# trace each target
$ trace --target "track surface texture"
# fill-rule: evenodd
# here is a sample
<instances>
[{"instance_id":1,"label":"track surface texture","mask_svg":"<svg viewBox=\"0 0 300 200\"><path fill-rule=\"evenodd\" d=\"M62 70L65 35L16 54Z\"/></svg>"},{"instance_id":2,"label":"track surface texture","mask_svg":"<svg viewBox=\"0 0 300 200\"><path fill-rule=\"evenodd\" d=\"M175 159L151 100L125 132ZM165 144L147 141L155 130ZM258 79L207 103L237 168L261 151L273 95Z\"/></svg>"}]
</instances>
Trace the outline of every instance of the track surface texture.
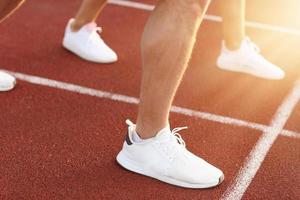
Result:
<instances>
[{"instance_id":1,"label":"track surface texture","mask_svg":"<svg viewBox=\"0 0 300 200\"><path fill-rule=\"evenodd\" d=\"M172 127L189 126L188 130L180 132L189 149L223 170L225 174L225 182L218 187L206 190L195 190L178 188L161 182L126 171L116 163L115 158L121 147L126 130L125 119L129 118L135 121L141 76L140 39L143 28L150 11L142 7L134 8L117 4L124 1L110 1L97 22L104 30L101 37L118 53L119 61L114 64L94 64L83 61L61 47L62 38L66 22L75 14L81 0L66 1L44 0L31 0L0 26L0 68L14 73L19 78L17 87L13 91L0 94L0 199L250 199L300 199L300 81L300 62L299 58L300 38L300 19L298 15L299 2L295 0L283 1L260 0L247 1L247 22L264 24L263 28L256 26L247 26L247 35L261 47L262 54L286 71L286 78L279 81L269 81L245 75L221 71L216 68L215 62L220 50L221 39L221 23L216 20L204 20L197 36L197 40L190 64L175 99L170 121ZM219 16L218 1L214 1L209 9L208 16ZM152 0L140 0L137 5L145 5L150 8L156 2ZM284 31L269 30L267 25L284 28ZM114 95L119 94L117 100Z\"/></svg>"}]
</instances>

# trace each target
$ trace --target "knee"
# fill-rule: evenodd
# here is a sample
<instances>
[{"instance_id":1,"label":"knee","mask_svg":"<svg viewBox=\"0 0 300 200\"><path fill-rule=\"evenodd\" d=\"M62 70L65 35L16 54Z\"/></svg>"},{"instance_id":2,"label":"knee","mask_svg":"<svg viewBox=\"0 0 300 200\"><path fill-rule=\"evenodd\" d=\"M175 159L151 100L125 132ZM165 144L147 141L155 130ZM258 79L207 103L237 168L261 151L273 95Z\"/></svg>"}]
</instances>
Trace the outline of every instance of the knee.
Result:
<instances>
[{"instance_id":1,"label":"knee","mask_svg":"<svg viewBox=\"0 0 300 200\"><path fill-rule=\"evenodd\" d=\"M171 6L174 9L178 11L178 13L182 12L186 12L195 13L198 15L203 13L209 5L211 1L212 0L175 0L177 1L171 0L158 0L158 1L157 5L164 4Z\"/></svg>"},{"instance_id":2,"label":"knee","mask_svg":"<svg viewBox=\"0 0 300 200\"><path fill-rule=\"evenodd\" d=\"M199 16L199 14L203 14L203 12L205 12L211 1L212 0L179 0L179 1L183 7L184 6L187 9L191 11L193 11L197 13Z\"/></svg>"}]
</instances>

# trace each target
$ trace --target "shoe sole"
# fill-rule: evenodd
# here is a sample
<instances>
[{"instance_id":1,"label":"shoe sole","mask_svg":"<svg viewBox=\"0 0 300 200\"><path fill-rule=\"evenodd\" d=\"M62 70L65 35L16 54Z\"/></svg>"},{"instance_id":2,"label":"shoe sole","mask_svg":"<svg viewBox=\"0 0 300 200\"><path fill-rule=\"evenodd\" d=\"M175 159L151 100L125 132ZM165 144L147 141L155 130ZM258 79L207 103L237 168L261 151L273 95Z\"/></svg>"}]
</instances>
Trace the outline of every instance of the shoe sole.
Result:
<instances>
[{"instance_id":1,"label":"shoe sole","mask_svg":"<svg viewBox=\"0 0 300 200\"><path fill-rule=\"evenodd\" d=\"M82 56L73 50L67 45L65 41L63 41L62 46L67 50L79 57L84 60L95 63L108 64L117 62L117 60L109 61L97 61L89 59L83 56Z\"/></svg>"},{"instance_id":2,"label":"shoe sole","mask_svg":"<svg viewBox=\"0 0 300 200\"><path fill-rule=\"evenodd\" d=\"M217 61L217 66L219 69L233 72L236 72L248 74L261 78L273 80L279 80L284 78L284 76L282 77L274 77L261 75L252 70L249 70L247 66L242 67L238 66L240 67L232 66L224 66L220 65Z\"/></svg>"},{"instance_id":3,"label":"shoe sole","mask_svg":"<svg viewBox=\"0 0 300 200\"><path fill-rule=\"evenodd\" d=\"M129 160L123 151L123 150L117 155L116 159L119 164L124 168L130 171L146 176L156 179L169 184L181 187L195 189L202 189L215 187L222 183L224 179L224 175L221 176L218 181L214 183L200 184L194 184L183 182L175 179L169 178L171 177L162 176L148 172L147 172L139 167L130 159Z\"/></svg>"}]
</instances>

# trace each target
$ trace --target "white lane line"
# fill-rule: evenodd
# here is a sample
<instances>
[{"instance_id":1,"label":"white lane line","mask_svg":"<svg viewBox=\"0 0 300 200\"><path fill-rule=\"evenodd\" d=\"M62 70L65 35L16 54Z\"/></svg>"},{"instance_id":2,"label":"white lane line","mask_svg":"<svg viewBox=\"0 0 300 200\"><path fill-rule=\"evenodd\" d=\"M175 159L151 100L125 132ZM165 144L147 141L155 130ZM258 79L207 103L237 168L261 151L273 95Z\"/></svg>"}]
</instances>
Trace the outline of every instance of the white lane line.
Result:
<instances>
[{"instance_id":1,"label":"white lane line","mask_svg":"<svg viewBox=\"0 0 300 200\"><path fill-rule=\"evenodd\" d=\"M108 99L115 101L118 101L131 104L139 104L139 99L134 97L118 94L90 88L68 83L63 82L35 76L10 71L6 70L3 70L13 75L20 80L22 80L30 83L59 89L77 93ZM220 123L249 128L261 131L265 131L269 129L269 127L265 125L246 121L224 116L194 110L180 107L176 106L172 106L171 111L172 112L202 119L216 122ZM282 130L281 135L297 139L300 139L300 133L295 132L287 130Z\"/></svg>"},{"instance_id":2,"label":"white lane line","mask_svg":"<svg viewBox=\"0 0 300 200\"><path fill-rule=\"evenodd\" d=\"M281 133L281 135L288 137L291 137L296 139L300 139L300 133L298 133L294 131L287 130L283 130Z\"/></svg>"},{"instance_id":3,"label":"white lane line","mask_svg":"<svg viewBox=\"0 0 300 200\"><path fill-rule=\"evenodd\" d=\"M267 154L280 133L284 127L286 123L300 99L300 80L296 82L294 87L278 109L271 121L270 128L264 131L262 135L246 159L243 166L239 171L233 183L225 192L221 198L223 200L240 200L258 171Z\"/></svg>"},{"instance_id":4,"label":"white lane line","mask_svg":"<svg viewBox=\"0 0 300 200\"><path fill-rule=\"evenodd\" d=\"M261 23L253 21L246 21L245 25L248 27L265 30L277 32L290 34L293 35L300 36L300 30L296 29L289 28ZM133 8L142 10L151 11L153 10L155 6L153 5L142 3L125 0L108 0L108 3L111 4L120 6ZM219 16L214 15L210 15L206 14L204 17L205 20L217 22L222 22L222 18Z\"/></svg>"}]
</instances>

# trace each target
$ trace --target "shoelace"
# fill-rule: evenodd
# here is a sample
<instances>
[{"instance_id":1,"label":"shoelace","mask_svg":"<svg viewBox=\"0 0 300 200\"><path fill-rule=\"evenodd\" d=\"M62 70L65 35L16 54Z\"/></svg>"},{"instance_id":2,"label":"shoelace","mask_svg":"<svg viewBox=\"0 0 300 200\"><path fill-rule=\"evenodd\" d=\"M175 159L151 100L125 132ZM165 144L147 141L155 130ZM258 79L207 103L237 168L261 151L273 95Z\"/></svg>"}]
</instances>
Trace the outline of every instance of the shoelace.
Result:
<instances>
[{"instance_id":1,"label":"shoelace","mask_svg":"<svg viewBox=\"0 0 300 200\"><path fill-rule=\"evenodd\" d=\"M95 27L92 31L90 35L90 40L92 38L96 38L93 36L95 36L95 33L97 37L95 37L100 39L101 39L100 35L99 34L103 32L101 31L103 31L101 27Z\"/></svg>"},{"instance_id":2,"label":"shoelace","mask_svg":"<svg viewBox=\"0 0 300 200\"><path fill-rule=\"evenodd\" d=\"M186 146L185 142L181 136L178 132L182 130L189 128L185 126L186 127L180 127L174 128L171 132L174 136L176 139L178 143L184 147L186 147Z\"/></svg>"},{"instance_id":3,"label":"shoelace","mask_svg":"<svg viewBox=\"0 0 300 200\"><path fill-rule=\"evenodd\" d=\"M246 37L246 41L249 46L255 51L258 53L260 53L261 50L260 49L255 43L253 43L249 37Z\"/></svg>"},{"instance_id":4,"label":"shoelace","mask_svg":"<svg viewBox=\"0 0 300 200\"><path fill-rule=\"evenodd\" d=\"M177 140L170 143L166 143L170 145L163 145L163 148L165 148L165 151L168 156L168 157L170 160L171 161L176 157L178 153L187 148L185 142L181 136L178 132L182 130L189 128L187 127L176 127L178 128L174 128L171 132L173 136L173 137ZM179 144L179 148L178 146Z\"/></svg>"}]
</instances>

